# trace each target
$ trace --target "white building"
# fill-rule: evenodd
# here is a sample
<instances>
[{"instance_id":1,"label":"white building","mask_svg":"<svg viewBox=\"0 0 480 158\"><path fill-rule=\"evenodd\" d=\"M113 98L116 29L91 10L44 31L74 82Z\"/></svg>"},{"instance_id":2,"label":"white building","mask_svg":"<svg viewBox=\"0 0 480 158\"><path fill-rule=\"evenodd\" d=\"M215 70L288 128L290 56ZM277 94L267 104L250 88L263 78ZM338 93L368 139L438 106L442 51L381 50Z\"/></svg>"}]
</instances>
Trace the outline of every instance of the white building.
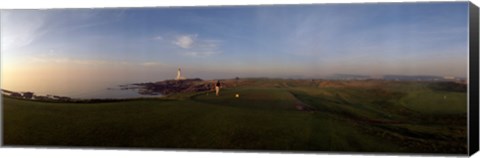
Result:
<instances>
[{"instance_id":1,"label":"white building","mask_svg":"<svg viewBox=\"0 0 480 158\"><path fill-rule=\"evenodd\" d=\"M181 75L181 70L182 69L178 68L177 75L175 80L183 80L186 78Z\"/></svg>"}]
</instances>

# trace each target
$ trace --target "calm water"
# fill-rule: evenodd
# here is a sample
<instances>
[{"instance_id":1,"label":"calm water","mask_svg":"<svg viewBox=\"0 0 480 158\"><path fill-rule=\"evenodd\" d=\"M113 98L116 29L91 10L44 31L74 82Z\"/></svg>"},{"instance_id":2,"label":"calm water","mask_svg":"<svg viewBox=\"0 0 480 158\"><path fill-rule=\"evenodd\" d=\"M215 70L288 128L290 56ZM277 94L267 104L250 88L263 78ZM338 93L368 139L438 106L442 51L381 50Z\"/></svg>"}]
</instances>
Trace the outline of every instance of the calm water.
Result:
<instances>
[{"instance_id":1,"label":"calm water","mask_svg":"<svg viewBox=\"0 0 480 158\"><path fill-rule=\"evenodd\" d=\"M7 90L18 92L33 92L35 95L40 96L52 95L69 97L76 99L105 99L109 98L114 99L140 98L153 97L160 97L163 95L143 95L138 93L138 87L131 86L131 84L136 83L142 83L156 80L152 79L147 79L140 81L111 80L100 80L96 78L81 79L73 78L72 79L66 80L55 79L49 80L38 80L40 81L35 80L28 82L28 80L20 82L18 82L22 84L14 84L17 82L8 82L6 80L2 80L1 88ZM125 85L129 85L126 88Z\"/></svg>"},{"instance_id":2,"label":"calm water","mask_svg":"<svg viewBox=\"0 0 480 158\"><path fill-rule=\"evenodd\" d=\"M104 99L108 98L115 99L138 98L147 98L156 97L160 97L163 95L143 95L138 93L138 89L123 89L118 86L117 87L105 88L94 89L94 90L81 93L77 94L72 94L67 97L85 99Z\"/></svg>"}]
</instances>

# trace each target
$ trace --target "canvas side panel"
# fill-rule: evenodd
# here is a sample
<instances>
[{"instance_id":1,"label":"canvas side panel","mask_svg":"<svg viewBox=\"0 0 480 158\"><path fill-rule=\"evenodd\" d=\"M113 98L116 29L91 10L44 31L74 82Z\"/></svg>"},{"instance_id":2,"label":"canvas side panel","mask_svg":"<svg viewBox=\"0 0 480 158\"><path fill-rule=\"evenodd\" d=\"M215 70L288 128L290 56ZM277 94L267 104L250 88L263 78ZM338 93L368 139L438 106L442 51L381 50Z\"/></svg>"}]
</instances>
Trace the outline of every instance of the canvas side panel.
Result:
<instances>
[{"instance_id":1,"label":"canvas side panel","mask_svg":"<svg viewBox=\"0 0 480 158\"><path fill-rule=\"evenodd\" d=\"M469 9L469 64L470 62L469 69L469 106L469 154L471 155L479 150L479 11L477 6L470 2Z\"/></svg>"}]
</instances>

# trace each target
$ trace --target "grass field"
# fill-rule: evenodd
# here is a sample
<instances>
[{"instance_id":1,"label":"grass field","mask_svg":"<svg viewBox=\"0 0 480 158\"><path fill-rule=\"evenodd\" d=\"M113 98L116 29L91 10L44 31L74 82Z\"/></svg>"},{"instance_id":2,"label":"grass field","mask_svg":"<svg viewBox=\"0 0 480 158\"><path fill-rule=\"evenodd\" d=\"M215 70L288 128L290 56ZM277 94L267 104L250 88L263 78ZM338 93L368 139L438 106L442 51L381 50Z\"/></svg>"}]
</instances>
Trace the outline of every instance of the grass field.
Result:
<instances>
[{"instance_id":1,"label":"grass field","mask_svg":"<svg viewBox=\"0 0 480 158\"><path fill-rule=\"evenodd\" d=\"M265 79L247 79L239 81L238 86L226 86L218 97L212 92L203 92L173 95L162 98L150 99L135 99L119 102L93 103L54 103L23 100L3 96L3 113L4 127L3 136L5 145L65 146L102 147L186 148L207 149L287 150L296 151L339 151L440 153L463 154L467 152L467 137L466 92L433 89L430 85L436 83L420 82L367 81L325 81ZM233 81L226 81L226 85L232 85ZM239 94L240 98L234 98L235 94Z\"/></svg>"}]
</instances>

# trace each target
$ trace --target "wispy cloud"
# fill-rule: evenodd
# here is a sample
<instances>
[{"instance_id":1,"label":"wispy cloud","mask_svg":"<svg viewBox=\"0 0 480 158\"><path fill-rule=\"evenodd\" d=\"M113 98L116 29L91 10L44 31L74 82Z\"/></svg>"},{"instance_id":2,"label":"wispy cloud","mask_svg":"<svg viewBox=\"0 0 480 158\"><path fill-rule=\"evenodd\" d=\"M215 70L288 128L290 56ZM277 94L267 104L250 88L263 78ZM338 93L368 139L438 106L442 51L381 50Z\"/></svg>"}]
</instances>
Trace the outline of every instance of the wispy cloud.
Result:
<instances>
[{"instance_id":1,"label":"wispy cloud","mask_svg":"<svg viewBox=\"0 0 480 158\"><path fill-rule=\"evenodd\" d=\"M40 54L33 56L29 57L28 63L47 65L66 66L93 66L97 67L98 66L102 66L113 67L117 68L125 66L140 68L154 68L168 66L168 64L156 61L135 62L129 61L108 60L90 59L79 59L68 57L63 56L50 52L48 53Z\"/></svg>"},{"instance_id":2,"label":"wispy cloud","mask_svg":"<svg viewBox=\"0 0 480 158\"><path fill-rule=\"evenodd\" d=\"M163 40L165 38L163 36L159 35L152 38L154 40Z\"/></svg>"},{"instance_id":3,"label":"wispy cloud","mask_svg":"<svg viewBox=\"0 0 480 158\"><path fill-rule=\"evenodd\" d=\"M189 52L184 52L185 55L190 56L208 56L219 53L217 52L212 51L204 52L199 52L191 51Z\"/></svg>"},{"instance_id":4,"label":"wispy cloud","mask_svg":"<svg viewBox=\"0 0 480 158\"><path fill-rule=\"evenodd\" d=\"M163 66L167 65L162 63L156 62L144 62L140 64L141 66L150 67Z\"/></svg>"},{"instance_id":5,"label":"wispy cloud","mask_svg":"<svg viewBox=\"0 0 480 158\"><path fill-rule=\"evenodd\" d=\"M82 59L77 59L66 57L51 57L37 56L33 56L35 57L31 57L30 59L32 62L48 64L71 64L90 65L98 65L111 64L116 62L114 62L104 60L100 60ZM119 62L118 62L116 63L121 63Z\"/></svg>"},{"instance_id":6,"label":"wispy cloud","mask_svg":"<svg viewBox=\"0 0 480 158\"><path fill-rule=\"evenodd\" d=\"M48 37L52 37L52 35L65 35L65 33L70 34L73 32L77 32L80 30L90 30L99 26L109 25L113 22L117 22L122 20L125 10L119 10L115 11L110 14L98 14L102 11L95 10L85 11L81 10L77 11L65 10L54 10L50 11L42 10L27 10L23 11L11 10L2 11L1 18L1 49L4 51L24 47L36 42L44 42ZM108 19L99 17L102 15L108 15Z\"/></svg>"},{"instance_id":7,"label":"wispy cloud","mask_svg":"<svg viewBox=\"0 0 480 158\"><path fill-rule=\"evenodd\" d=\"M180 35L173 39L172 43L178 47L180 48L179 53L183 55L190 56L208 56L221 53L219 49L219 44L220 46L221 41L218 40L204 39L199 38L198 34L194 34L192 35Z\"/></svg>"},{"instance_id":8,"label":"wispy cloud","mask_svg":"<svg viewBox=\"0 0 480 158\"><path fill-rule=\"evenodd\" d=\"M127 66L132 66L135 64L133 63L128 61L110 60L92 59L84 58L85 59L80 58L76 58L63 55L55 50L52 49L47 52L43 53L39 53L25 58L25 64L36 64L47 65L68 66L76 65L79 66L121 66L119 65Z\"/></svg>"},{"instance_id":9,"label":"wispy cloud","mask_svg":"<svg viewBox=\"0 0 480 158\"><path fill-rule=\"evenodd\" d=\"M2 11L1 18L1 36L2 40L1 43L1 47L2 51L15 48L26 46L35 41L39 37L48 32L42 29L46 23L45 21L47 17L44 13L38 13L26 12L22 14L14 14L7 11Z\"/></svg>"}]
</instances>

